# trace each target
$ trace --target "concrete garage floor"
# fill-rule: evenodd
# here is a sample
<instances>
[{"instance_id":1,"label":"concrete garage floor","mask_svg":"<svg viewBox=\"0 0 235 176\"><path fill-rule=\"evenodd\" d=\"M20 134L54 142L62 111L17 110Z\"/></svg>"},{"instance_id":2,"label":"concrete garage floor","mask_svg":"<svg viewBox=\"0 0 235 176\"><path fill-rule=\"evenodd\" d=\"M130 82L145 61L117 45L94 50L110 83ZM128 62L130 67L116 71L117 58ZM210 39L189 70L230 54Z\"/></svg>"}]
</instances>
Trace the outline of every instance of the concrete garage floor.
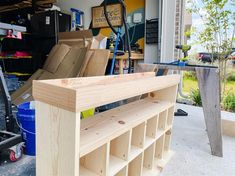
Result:
<instances>
[{"instance_id":1,"label":"concrete garage floor","mask_svg":"<svg viewBox=\"0 0 235 176\"><path fill-rule=\"evenodd\" d=\"M176 152L161 174L161 176L235 176L235 138L223 136L224 158L215 157L210 154L210 148L206 131L205 124L203 116L202 108L179 104L178 103L177 107L182 109L189 113L189 117L175 117L173 132L172 146L172 150ZM222 112L222 116L230 116L235 118L235 113Z\"/></svg>"},{"instance_id":2,"label":"concrete garage floor","mask_svg":"<svg viewBox=\"0 0 235 176\"><path fill-rule=\"evenodd\" d=\"M224 158L220 158L210 155L210 146L209 146L202 112L202 108L178 104L177 107L181 108L189 113L189 117L175 117L172 144L172 150L175 151L175 154L165 168L161 174L161 176L227 176L235 176L235 138L223 136L224 148ZM35 157L24 156L21 160L15 163L8 164L2 163L0 167L0 176L35 176ZM228 115L235 118L235 113L227 113L223 112L222 115ZM1 116L3 115L0 107L0 122L2 125Z\"/></svg>"}]
</instances>

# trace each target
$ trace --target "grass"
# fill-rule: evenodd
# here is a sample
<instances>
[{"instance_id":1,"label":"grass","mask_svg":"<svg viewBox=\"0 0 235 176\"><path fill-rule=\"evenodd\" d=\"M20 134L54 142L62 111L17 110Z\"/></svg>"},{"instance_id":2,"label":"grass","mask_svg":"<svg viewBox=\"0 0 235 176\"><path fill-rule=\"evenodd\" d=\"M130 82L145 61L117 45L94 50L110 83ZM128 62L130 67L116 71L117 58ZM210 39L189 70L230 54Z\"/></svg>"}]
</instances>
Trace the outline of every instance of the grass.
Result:
<instances>
[{"instance_id":1,"label":"grass","mask_svg":"<svg viewBox=\"0 0 235 176\"><path fill-rule=\"evenodd\" d=\"M190 78L184 77L183 82L183 92L188 95L190 94L191 90L196 89L198 89L198 85L197 80L192 79ZM226 84L226 92L235 92L235 81L228 81Z\"/></svg>"}]
</instances>

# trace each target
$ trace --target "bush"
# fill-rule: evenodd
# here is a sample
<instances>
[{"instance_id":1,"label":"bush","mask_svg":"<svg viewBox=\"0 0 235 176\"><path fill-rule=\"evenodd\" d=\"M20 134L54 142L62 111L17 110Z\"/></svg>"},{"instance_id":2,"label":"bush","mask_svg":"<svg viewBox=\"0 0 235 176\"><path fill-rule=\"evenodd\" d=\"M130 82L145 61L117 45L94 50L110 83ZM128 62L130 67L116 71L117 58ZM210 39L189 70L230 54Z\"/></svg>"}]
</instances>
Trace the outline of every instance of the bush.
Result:
<instances>
[{"instance_id":1,"label":"bush","mask_svg":"<svg viewBox=\"0 0 235 176\"><path fill-rule=\"evenodd\" d=\"M225 110L235 112L235 93L232 92L228 93L228 94L224 96L223 101L223 107Z\"/></svg>"},{"instance_id":2,"label":"bush","mask_svg":"<svg viewBox=\"0 0 235 176\"><path fill-rule=\"evenodd\" d=\"M188 71L186 72L184 72L184 78L188 79L197 80L196 72Z\"/></svg>"},{"instance_id":3,"label":"bush","mask_svg":"<svg viewBox=\"0 0 235 176\"><path fill-rule=\"evenodd\" d=\"M190 98L193 102L194 105L198 106L202 106L202 103L199 89L195 89L191 90L190 94Z\"/></svg>"},{"instance_id":4,"label":"bush","mask_svg":"<svg viewBox=\"0 0 235 176\"><path fill-rule=\"evenodd\" d=\"M234 81L235 83L235 72L231 73L227 78L227 81Z\"/></svg>"}]
</instances>

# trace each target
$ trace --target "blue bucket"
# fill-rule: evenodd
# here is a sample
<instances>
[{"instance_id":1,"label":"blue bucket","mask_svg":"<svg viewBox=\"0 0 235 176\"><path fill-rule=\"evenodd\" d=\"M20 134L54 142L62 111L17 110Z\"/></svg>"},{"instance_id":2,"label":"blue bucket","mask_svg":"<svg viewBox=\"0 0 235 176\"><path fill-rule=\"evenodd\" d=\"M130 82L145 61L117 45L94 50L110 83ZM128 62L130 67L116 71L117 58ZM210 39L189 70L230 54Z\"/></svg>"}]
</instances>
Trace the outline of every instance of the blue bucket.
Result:
<instances>
[{"instance_id":1,"label":"blue bucket","mask_svg":"<svg viewBox=\"0 0 235 176\"><path fill-rule=\"evenodd\" d=\"M18 120L20 128L21 128L22 137L25 143L25 153L26 155L35 156L36 152L36 148L35 133L35 113L34 102L27 102L18 106L17 120Z\"/></svg>"}]
</instances>

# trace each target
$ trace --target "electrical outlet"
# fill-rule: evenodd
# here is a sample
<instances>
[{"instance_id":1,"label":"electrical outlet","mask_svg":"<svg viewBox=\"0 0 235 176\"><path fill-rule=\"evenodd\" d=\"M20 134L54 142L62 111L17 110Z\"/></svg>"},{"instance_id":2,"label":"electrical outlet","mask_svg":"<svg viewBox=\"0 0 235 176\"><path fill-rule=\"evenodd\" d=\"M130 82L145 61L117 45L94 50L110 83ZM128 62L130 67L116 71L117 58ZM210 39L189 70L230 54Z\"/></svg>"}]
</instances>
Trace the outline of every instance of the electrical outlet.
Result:
<instances>
[{"instance_id":1,"label":"electrical outlet","mask_svg":"<svg viewBox=\"0 0 235 176\"><path fill-rule=\"evenodd\" d=\"M133 23L141 23L142 21L142 13L135 13L133 16Z\"/></svg>"}]
</instances>

